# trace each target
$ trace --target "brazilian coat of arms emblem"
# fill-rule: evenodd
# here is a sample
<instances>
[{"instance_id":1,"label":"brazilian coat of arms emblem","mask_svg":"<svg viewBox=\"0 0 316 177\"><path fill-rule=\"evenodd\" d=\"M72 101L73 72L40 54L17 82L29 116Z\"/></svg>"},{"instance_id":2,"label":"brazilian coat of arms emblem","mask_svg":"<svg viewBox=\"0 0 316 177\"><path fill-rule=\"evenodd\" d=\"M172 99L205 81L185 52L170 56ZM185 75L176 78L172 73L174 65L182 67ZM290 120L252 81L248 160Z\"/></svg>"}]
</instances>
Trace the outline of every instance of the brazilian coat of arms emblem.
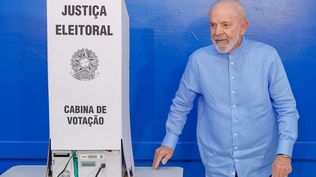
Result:
<instances>
[{"instance_id":1,"label":"brazilian coat of arms emblem","mask_svg":"<svg viewBox=\"0 0 316 177\"><path fill-rule=\"evenodd\" d=\"M98 58L95 53L88 49L81 49L74 53L71 60L71 64L73 72L72 73L73 77L81 81L88 81L92 80L98 75L97 71L98 65Z\"/></svg>"}]
</instances>

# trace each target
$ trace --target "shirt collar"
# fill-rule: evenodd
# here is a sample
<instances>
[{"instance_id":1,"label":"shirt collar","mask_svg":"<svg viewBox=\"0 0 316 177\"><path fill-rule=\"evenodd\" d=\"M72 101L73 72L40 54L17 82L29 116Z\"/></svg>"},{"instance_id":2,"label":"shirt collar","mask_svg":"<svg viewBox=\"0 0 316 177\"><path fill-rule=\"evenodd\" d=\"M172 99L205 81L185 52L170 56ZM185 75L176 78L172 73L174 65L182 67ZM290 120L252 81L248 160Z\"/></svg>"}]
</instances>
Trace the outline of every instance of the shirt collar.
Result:
<instances>
[{"instance_id":1,"label":"shirt collar","mask_svg":"<svg viewBox=\"0 0 316 177\"><path fill-rule=\"evenodd\" d=\"M244 37L243 36L242 41L239 47L238 47L231 52L228 54L232 56L237 56L241 55L244 51L246 47L247 43L247 39Z\"/></svg>"}]
</instances>

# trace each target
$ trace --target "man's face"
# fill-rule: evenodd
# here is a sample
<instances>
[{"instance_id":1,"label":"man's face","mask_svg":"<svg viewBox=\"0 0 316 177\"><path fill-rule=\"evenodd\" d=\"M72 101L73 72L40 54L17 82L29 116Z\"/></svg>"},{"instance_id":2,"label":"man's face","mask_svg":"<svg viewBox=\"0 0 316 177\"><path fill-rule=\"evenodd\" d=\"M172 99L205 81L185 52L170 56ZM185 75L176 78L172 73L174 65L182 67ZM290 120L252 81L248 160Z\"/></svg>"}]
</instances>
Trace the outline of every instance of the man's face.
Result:
<instances>
[{"instance_id":1,"label":"man's face","mask_svg":"<svg viewBox=\"0 0 316 177\"><path fill-rule=\"evenodd\" d=\"M225 7L217 7L213 8L210 14L210 23L211 37L214 45L217 50L221 53L225 53L230 52L240 45L241 40L244 33L247 27L246 21L240 16L242 14L238 14L233 8Z\"/></svg>"}]
</instances>

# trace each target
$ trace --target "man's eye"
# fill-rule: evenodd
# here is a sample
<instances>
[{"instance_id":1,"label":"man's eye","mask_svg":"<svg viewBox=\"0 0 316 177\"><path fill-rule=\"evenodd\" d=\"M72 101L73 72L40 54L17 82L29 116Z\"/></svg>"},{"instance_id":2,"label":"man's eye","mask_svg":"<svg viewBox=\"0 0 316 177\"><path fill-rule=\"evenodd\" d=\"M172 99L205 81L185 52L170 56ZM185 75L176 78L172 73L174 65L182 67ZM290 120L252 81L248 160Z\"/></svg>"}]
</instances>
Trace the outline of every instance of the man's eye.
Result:
<instances>
[{"instance_id":1,"label":"man's eye","mask_svg":"<svg viewBox=\"0 0 316 177\"><path fill-rule=\"evenodd\" d=\"M224 27L230 27L232 25L228 24L224 24Z\"/></svg>"}]
</instances>

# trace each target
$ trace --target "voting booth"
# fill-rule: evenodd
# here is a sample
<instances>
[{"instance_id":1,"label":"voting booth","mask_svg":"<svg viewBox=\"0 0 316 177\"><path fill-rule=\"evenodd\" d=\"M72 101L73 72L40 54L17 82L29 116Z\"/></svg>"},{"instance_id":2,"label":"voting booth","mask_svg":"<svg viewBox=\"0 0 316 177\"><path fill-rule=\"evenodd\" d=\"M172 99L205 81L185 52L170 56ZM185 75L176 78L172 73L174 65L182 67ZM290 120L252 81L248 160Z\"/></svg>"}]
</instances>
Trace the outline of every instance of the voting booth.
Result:
<instances>
[{"instance_id":1,"label":"voting booth","mask_svg":"<svg viewBox=\"0 0 316 177\"><path fill-rule=\"evenodd\" d=\"M131 142L129 108L129 18L124 0L92 0L88 1L82 0L47 0L48 71L49 87L50 144L47 171L47 176L58 177L113 177L134 176L134 165Z\"/></svg>"}]
</instances>

